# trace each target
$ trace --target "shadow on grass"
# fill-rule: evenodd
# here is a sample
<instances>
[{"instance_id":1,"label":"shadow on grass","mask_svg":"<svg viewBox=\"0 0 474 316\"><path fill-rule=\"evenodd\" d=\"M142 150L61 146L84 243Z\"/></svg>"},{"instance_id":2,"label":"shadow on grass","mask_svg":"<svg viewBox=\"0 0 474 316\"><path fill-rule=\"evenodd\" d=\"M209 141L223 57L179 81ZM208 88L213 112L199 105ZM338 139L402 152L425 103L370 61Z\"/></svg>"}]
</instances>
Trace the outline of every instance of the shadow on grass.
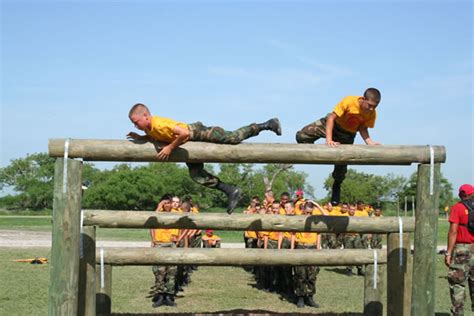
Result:
<instances>
[{"instance_id":1,"label":"shadow on grass","mask_svg":"<svg viewBox=\"0 0 474 316\"><path fill-rule=\"evenodd\" d=\"M134 313L113 313L110 315L123 316L144 316L159 315L163 316L170 315L202 316L209 315L221 315L254 316L252 315L259 316L288 315L290 313L280 313L263 310L253 310L237 309L225 311L220 311L209 313L162 313L142 313L138 314ZM318 315L319 316L362 316L362 313L296 313L292 312L291 315L300 316ZM438 315L444 315L443 313Z\"/></svg>"},{"instance_id":2,"label":"shadow on grass","mask_svg":"<svg viewBox=\"0 0 474 316\"><path fill-rule=\"evenodd\" d=\"M344 275L348 274L347 273L347 272L346 268L325 268L326 271L333 272Z\"/></svg>"}]
</instances>

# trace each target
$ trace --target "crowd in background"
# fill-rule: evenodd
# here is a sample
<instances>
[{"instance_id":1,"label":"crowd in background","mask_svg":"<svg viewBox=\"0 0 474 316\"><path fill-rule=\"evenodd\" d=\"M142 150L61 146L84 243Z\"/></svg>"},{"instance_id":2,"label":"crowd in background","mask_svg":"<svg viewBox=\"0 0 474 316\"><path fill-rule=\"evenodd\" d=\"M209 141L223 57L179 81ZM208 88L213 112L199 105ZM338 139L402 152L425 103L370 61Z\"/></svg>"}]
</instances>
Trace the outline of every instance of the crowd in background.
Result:
<instances>
[{"instance_id":1,"label":"crowd in background","mask_svg":"<svg viewBox=\"0 0 474 316\"><path fill-rule=\"evenodd\" d=\"M381 235L373 234L346 233L336 234L328 233L320 234L312 232L286 232L246 231L243 235L246 248L275 249L347 249L382 248ZM305 199L301 190L297 191L294 200L287 191L281 194L279 200L275 199L272 191L268 190L262 200L258 196L253 197L244 214L267 214L288 216L297 215L308 216L312 215L331 216L382 216L380 208L367 205L361 202L353 203L342 203L338 206L327 203L322 206L312 200ZM254 266L245 269L254 274L257 287L266 291L278 293L295 302L298 307L310 306L315 307L320 307L314 300L316 289L316 279L320 268L313 266ZM154 266L155 283L150 292L154 308L164 305L171 306L176 306L175 297L177 292L182 291L184 286L191 282L191 275L197 266ZM160 229L151 229L152 247L217 248L221 247L221 238L208 228L204 233L198 229ZM156 209L157 212L183 213L199 213L199 203L193 203L191 197L185 197L182 201L179 197L166 194L161 199ZM353 273L353 267L347 267L345 273L350 277ZM357 267L357 274L363 275L362 267Z\"/></svg>"}]
</instances>

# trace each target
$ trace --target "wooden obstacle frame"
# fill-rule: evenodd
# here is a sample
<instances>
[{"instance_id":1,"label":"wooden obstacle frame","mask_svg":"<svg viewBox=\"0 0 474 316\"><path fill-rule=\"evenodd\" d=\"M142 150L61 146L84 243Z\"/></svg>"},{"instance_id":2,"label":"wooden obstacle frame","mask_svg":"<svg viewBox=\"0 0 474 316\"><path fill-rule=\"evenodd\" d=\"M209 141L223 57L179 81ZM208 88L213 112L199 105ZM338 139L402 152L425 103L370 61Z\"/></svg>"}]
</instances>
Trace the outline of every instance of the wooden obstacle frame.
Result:
<instances>
[{"instance_id":1,"label":"wooden obstacle frame","mask_svg":"<svg viewBox=\"0 0 474 316\"><path fill-rule=\"evenodd\" d=\"M385 146L341 145L336 148L311 144L258 144L220 145L208 143L189 142L174 151L169 161L179 162L264 163L382 165L409 165L418 162L417 181L417 210L415 218L363 218L316 216L304 216L201 214L163 214L152 212L81 210L82 161L155 161L156 152L164 145L160 143L102 140L52 139L49 143L49 155L56 158L53 215L51 267L51 284L49 290L49 315L84 315L111 314L111 275L113 265L178 265L185 264L219 266L270 265L316 265L320 266L365 265L364 315L381 315L385 306L387 315L433 315L435 304L435 282L440 170L440 164L447 160L444 146ZM165 249L161 248L115 249L96 249L95 227L113 228L195 228L199 229L284 231L382 233L387 234L387 250L352 249L336 250L311 250L211 249ZM382 294L385 269L387 277L387 303L382 302ZM414 232L414 255L412 260L410 241L410 232ZM101 260L104 268L96 269Z\"/></svg>"}]
</instances>

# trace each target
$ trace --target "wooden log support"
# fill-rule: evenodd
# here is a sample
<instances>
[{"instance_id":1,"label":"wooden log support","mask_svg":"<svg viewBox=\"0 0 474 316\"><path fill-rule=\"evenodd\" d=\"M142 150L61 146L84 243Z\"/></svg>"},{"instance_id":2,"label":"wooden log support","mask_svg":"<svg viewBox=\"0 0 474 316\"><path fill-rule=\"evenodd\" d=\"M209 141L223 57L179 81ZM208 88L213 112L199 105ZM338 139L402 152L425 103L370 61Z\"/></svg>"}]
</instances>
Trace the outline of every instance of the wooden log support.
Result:
<instances>
[{"instance_id":1,"label":"wooden log support","mask_svg":"<svg viewBox=\"0 0 474 316\"><path fill-rule=\"evenodd\" d=\"M98 316L104 315L110 315L112 308L112 265L108 264L104 264L104 277L102 285L100 267L97 267L96 272L96 280L97 278L96 287L96 310Z\"/></svg>"},{"instance_id":2,"label":"wooden log support","mask_svg":"<svg viewBox=\"0 0 474 316\"><path fill-rule=\"evenodd\" d=\"M96 315L96 262L95 258L96 246L96 226L87 226L83 228L83 232L81 236L82 244L82 256L80 260L79 285L79 293L78 316L92 316Z\"/></svg>"},{"instance_id":3,"label":"wooden log support","mask_svg":"<svg viewBox=\"0 0 474 316\"><path fill-rule=\"evenodd\" d=\"M377 277L375 281L374 276L374 264L368 264L365 269L364 292L364 307L363 312L364 316L373 316L384 315L383 311L384 309L383 297L384 287L385 270L386 264L380 265L379 263L377 266ZM376 283L375 289L374 287L374 283Z\"/></svg>"},{"instance_id":4,"label":"wooden log support","mask_svg":"<svg viewBox=\"0 0 474 316\"><path fill-rule=\"evenodd\" d=\"M430 163L430 152L428 146L377 146L355 145L341 145L336 148L332 148L325 145L304 144L252 143L244 143L236 145L229 145L199 142L188 142L175 150L169 158L168 162L197 162L220 163L280 163L303 164L333 164L366 165L408 165L414 163ZM156 161L156 153L163 147L164 143L140 142L134 142L126 140L99 140L71 139L69 145L69 156L73 158L82 158L88 161L141 161L145 162ZM48 148L50 157L62 157L64 153L64 145L65 139L50 139ZM445 162L446 155L444 146L434 146L434 158L437 163Z\"/></svg>"},{"instance_id":5,"label":"wooden log support","mask_svg":"<svg viewBox=\"0 0 474 316\"><path fill-rule=\"evenodd\" d=\"M55 169L52 237L49 297L49 315L76 315L78 310L78 301L80 229L81 191L82 162L71 159L65 159L61 158L56 160Z\"/></svg>"},{"instance_id":6,"label":"wooden log support","mask_svg":"<svg viewBox=\"0 0 474 316\"><path fill-rule=\"evenodd\" d=\"M418 166L417 181L417 193L416 202L417 208L413 268L413 286L411 310L412 315L422 316L435 314L435 291L437 240L439 209L439 197L440 167L439 163L434 165L433 179L430 182L431 172L431 166L427 164L423 164ZM430 192L430 185L432 183L432 192Z\"/></svg>"},{"instance_id":7,"label":"wooden log support","mask_svg":"<svg viewBox=\"0 0 474 316\"><path fill-rule=\"evenodd\" d=\"M230 215L223 213L217 214L207 213L193 214L134 211L120 211L86 210L84 214L84 225L95 225L105 228L167 228L200 229L230 230L239 231L253 230L260 231L306 231L340 233L344 232L375 233L397 232L399 228L398 218L390 217L360 217L310 216L291 216L248 214L234 214ZM403 227L405 232L413 232L415 228L413 218L403 218Z\"/></svg>"},{"instance_id":8,"label":"wooden log support","mask_svg":"<svg viewBox=\"0 0 474 316\"><path fill-rule=\"evenodd\" d=\"M267 266L278 265L311 265L324 266L347 265L359 265L370 264L374 262L374 258L373 251L364 249L326 250L287 250L283 249L279 250L273 249L222 249L216 248L210 249L188 248L108 248L104 250L104 263L112 265L192 265L217 266L230 266L263 265ZM387 263L386 251L382 250L377 250L378 262L382 264ZM98 250L95 255L99 258Z\"/></svg>"},{"instance_id":9,"label":"wooden log support","mask_svg":"<svg viewBox=\"0 0 474 316\"><path fill-rule=\"evenodd\" d=\"M411 299L412 276L411 265L412 258L411 260L410 233L404 233L402 239L403 245L400 249L400 233L390 233L387 237L387 291L387 315L392 315L409 316L411 307L410 303ZM401 265L400 264L400 257L402 260ZM400 256L400 251L401 251L402 258Z\"/></svg>"}]
</instances>

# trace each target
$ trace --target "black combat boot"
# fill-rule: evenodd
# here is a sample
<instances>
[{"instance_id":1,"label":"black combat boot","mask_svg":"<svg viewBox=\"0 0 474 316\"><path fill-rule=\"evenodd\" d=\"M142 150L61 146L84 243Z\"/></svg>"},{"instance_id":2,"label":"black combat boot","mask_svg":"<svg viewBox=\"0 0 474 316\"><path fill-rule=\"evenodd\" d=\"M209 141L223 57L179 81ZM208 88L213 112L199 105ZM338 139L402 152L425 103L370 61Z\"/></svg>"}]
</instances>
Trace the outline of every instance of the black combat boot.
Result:
<instances>
[{"instance_id":1,"label":"black combat boot","mask_svg":"<svg viewBox=\"0 0 474 316\"><path fill-rule=\"evenodd\" d=\"M165 296L164 303L165 305L173 307L176 307L176 304L174 300L174 295L170 294L168 294Z\"/></svg>"},{"instance_id":2,"label":"black combat boot","mask_svg":"<svg viewBox=\"0 0 474 316\"><path fill-rule=\"evenodd\" d=\"M231 215L237 205L241 195L241 190L238 188L222 182L219 182L216 188L226 194L228 198L228 202L227 213Z\"/></svg>"},{"instance_id":3,"label":"black combat boot","mask_svg":"<svg viewBox=\"0 0 474 316\"><path fill-rule=\"evenodd\" d=\"M346 268L346 275L348 276L352 276L352 268L348 268L350 267Z\"/></svg>"},{"instance_id":4,"label":"black combat boot","mask_svg":"<svg viewBox=\"0 0 474 316\"><path fill-rule=\"evenodd\" d=\"M304 300L304 303L309 306L311 307L318 308L320 307L319 304L318 304L314 301L312 296L306 296Z\"/></svg>"},{"instance_id":5,"label":"black combat boot","mask_svg":"<svg viewBox=\"0 0 474 316\"><path fill-rule=\"evenodd\" d=\"M269 130L274 132L276 135L281 136L282 132L281 131L281 125L278 118L273 118L263 123L257 124L259 131L265 130Z\"/></svg>"},{"instance_id":6,"label":"black combat boot","mask_svg":"<svg viewBox=\"0 0 474 316\"><path fill-rule=\"evenodd\" d=\"M365 275L362 269L362 267L357 267L357 274L360 276L364 276Z\"/></svg>"},{"instance_id":7,"label":"black combat boot","mask_svg":"<svg viewBox=\"0 0 474 316\"><path fill-rule=\"evenodd\" d=\"M303 308L305 305L304 296L298 296L298 300L296 305L297 305L298 308Z\"/></svg>"},{"instance_id":8,"label":"black combat boot","mask_svg":"<svg viewBox=\"0 0 474 316\"><path fill-rule=\"evenodd\" d=\"M333 206L337 206L340 202L340 196L341 186L342 182L340 182L334 181L332 188L331 203Z\"/></svg>"},{"instance_id":9,"label":"black combat boot","mask_svg":"<svg viewBox=\"0 0 474 316\"><path fill-rule=\"evenodd\" d=\"M159 295L154 296L152 300L153 302L152 307L156 308L162 306L164 303L164 298L162 294L157 294Z\"/></svg>"}]
</instances>

